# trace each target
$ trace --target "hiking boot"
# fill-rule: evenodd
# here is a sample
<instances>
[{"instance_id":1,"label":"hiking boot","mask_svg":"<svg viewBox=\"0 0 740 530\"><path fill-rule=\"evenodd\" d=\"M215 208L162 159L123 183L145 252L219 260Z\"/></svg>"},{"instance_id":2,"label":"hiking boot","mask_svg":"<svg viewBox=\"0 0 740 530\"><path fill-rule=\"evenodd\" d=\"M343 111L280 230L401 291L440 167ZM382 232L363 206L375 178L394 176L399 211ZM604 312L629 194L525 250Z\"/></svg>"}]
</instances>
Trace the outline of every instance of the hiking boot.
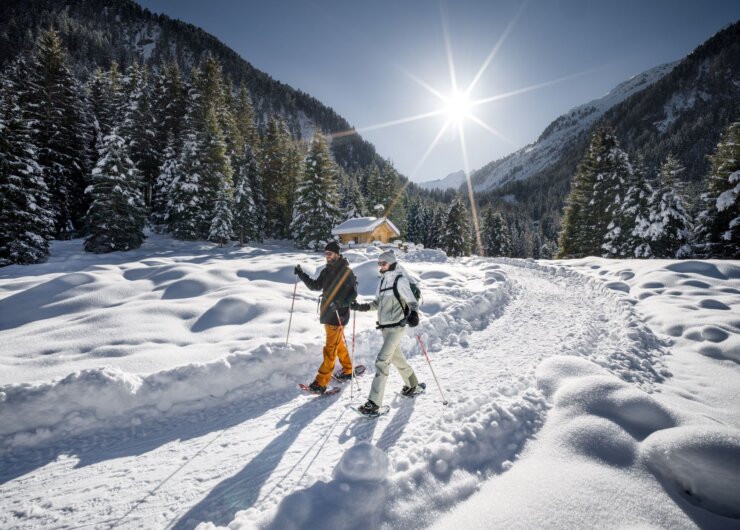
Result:
<instances>
[{"instance_id":1,"label":"hiking boot","mask_svg":"<svg viewBox=\"0 0 740 530\"><path fill-rule=\"evenodd\" d=\"M310 391L320 394L322 394L326 391L326 387L324 386L319 385L315 379L308 387Z\"/></svg>"},{"instance_id":2,"label":"hiking boot","mask_svg":"<svg viewBox=\"0 0 740 530\"><path fill-rule=\"evenodd\" d=\"M343 373L335 374L334 378L340 381L347 381L351 379L353 375L351 372L349 373Z\"/></svg>"},{"instance_id":3,"label":"hiking boot","mask_svg":"<svg viewBox=\"0 0 740 530\"><path fill-rule=\"evenodd\" d=\"M404 396L409 397L413 396L416 392L417 388L416 386L412 387L406 386L404 385L400 393Z\"/></svg>"},{"instance_id":4,"label":"hiking boot","mask_svg":"<svg viewBox=\"0 0 740 530\"><path fill-rule=\"evenodd\" d=\"M375 414L379 411L379 406L369 399L365 404L358 408L358 411L363 414L370 415Z\"/></svg>"}]
</instances>

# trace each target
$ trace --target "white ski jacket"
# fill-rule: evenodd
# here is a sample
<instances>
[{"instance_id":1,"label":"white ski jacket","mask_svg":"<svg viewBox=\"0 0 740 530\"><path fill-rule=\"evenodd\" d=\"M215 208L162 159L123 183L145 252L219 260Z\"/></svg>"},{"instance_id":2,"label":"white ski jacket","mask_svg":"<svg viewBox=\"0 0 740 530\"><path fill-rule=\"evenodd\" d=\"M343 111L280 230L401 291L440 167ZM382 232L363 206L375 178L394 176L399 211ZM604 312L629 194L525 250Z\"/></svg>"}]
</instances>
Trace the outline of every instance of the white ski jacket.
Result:
<instances>
[{"instance_id":1,"label":"white ski jacket","mask_svg":"<svg viewBox=\"0 0 740 530\"><path fill-rule=\"evenodd\" d=\"M398 269L388 271L382 274L377 288L375 298L370 305L371 309L377 309L378 317L377 322L379 326L390 326L400 324L406 317L404 309L394 294L394 284L398 278L396 286L399 295L403 303L408 307L410 311L416 311L418 307L418 302L411 290L410 284L402 269Z\"/></svg>"}]
</instances>

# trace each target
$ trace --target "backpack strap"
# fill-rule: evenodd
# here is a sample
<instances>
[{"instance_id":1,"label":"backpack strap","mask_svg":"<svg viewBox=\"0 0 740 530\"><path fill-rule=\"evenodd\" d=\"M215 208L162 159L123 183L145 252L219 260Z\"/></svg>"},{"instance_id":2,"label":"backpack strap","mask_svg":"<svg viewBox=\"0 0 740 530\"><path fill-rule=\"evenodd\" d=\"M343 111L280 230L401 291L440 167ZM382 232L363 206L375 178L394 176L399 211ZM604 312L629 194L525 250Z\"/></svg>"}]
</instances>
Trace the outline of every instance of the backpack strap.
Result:
<instances>
[{"instance_id":1,"label":"backpack strap","mask_svg":"<svg viewBox=\"0 0 740 530\"><path fill-rule=\"evenodd\" d=\"M394 294L406 317L410 314L409 305L403 303L400 296L397 286L398 282L403 275L399 274L394 281L392 289L393 289Z\"/></svg>"}]
</instances>

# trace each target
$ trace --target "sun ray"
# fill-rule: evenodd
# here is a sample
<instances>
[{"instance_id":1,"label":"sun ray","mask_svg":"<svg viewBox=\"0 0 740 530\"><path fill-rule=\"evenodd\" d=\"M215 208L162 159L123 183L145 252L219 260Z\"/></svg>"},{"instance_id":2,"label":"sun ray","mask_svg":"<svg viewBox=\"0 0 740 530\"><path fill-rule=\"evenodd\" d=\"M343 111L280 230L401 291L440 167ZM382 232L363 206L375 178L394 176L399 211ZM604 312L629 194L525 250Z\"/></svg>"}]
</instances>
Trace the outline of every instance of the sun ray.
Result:
<instances>
[{"instance_id":1,"label":"sun ray","mask_svg":"<svg viewBox=\"0 0 740 530\"><path fill-rule=\"evenodd\" d=\"M466 90L466 94L470 94L473 90L487 68L508 36L510 32L524 11L529 1L524 1L519 10L515 16L506 27L504 32L495 45L484 62L471 83Z\"/></svg>"},{"instance_id":2,"label":"sun ray","mask_svg":"<svg viewBox=\"0 0 740 530\"><path fill-rule=\"evenodd\" d=\"M451 82L452 92L454 93L458 90L452 50L446 16L441 1L440 3L440 11L445 45Z\"/></svg>"},{"instance_id":3,"label":"sun ray","mask_svg":"<svg viewBox=\"0 0 740 530\"><path fill-rule=\"evenodd\" d=\"M336 132L331 134L331 138L338 138L384 128L420 120L445 114L445 109L438 109L438 110L387 122L370 126L359 128L355 128L345 131Z\"/></svg>"},{"instance_id":4,"label":"sun ray","mask_svg":"<svg viewBox=\"0 0 740 530\"><path fill-rule=\"evenodd\" d=\"M470 113L467 117L479 125L493 134L500 139L506 142L513 147L518 147L515 143L507 137L474 115Z\"/></svg>"},{"instance_id":5,"label":"sun ray","mask_svg":"<svg viewBox=\"0 0 740 530\"><path fill-rule=\"evenodd\" d=\"M412 179L431 153L448 128L452 120L448 120L443 126L437 134L428 148L420 160L415 167L409 178Z\"/></svg>"},{"instance_id":6,"label":"sun ray","mask_svg":"<svg viewBox=\"0 0 740 530\"><path fill-rule=\"evenodd\" d=\"M472 101L469 105L474 106L478 106L487 103L499 100L540 89L549 86L571 80L588 75L604 67L600 65L600 67L569 75L534 85L497 95Z\"/></svg>"},{"instance_id":7,"label":"sun ray","mask_svg":"<svg viewBox=\"0 0 740 530\"><path fill-rule=\"evenodd\" d=\"M446 98L446 96L415 75L404 68L400 67L401 71L409 77L418 84L440 99L444 101Z\"/></svg>"},{"instance_id":8,"label":"sun ray","mask_svg":"<svg viewBox=\"0 0 740 530\"><path fill-rule=\"evenodd\" d=\"M482 241L481 236L477 210L474 194L470 177L470 169L464 132L464 128L462 123L458 123L458 127L463 158L465 177L467 186L472 218L478 251L483 255Z\"/></svg>"}]
</instances>

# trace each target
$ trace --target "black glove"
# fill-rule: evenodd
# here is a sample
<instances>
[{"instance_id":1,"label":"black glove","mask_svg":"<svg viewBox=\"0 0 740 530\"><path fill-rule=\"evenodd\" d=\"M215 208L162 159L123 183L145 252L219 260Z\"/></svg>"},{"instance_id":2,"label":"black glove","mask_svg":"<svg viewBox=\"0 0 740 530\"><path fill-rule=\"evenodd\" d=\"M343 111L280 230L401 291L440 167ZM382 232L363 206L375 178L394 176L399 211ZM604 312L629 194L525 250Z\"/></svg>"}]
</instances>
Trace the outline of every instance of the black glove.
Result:
<instances>
[{"instance_id":1,"label":"black glove","mask_svg":"<svg viewBox=\"0 0 740 530\"><path fill-rule=\"evenodd\" d=\"M339 304L334 300L333 300L329 303L328 307L331 312L336 312L339 308Z\"/></svg>"},{"instance_id":2,"label":"black glove","mask_svg":"<svg viewBox=\"0 0 740 530\"><path fill-rule=\"evenodd\" d=\"M419 316L417 311L413 310L414 311L411 311L407 318L407 323L408 323L410 327L416 327L419 323Z\"/></svg>"},{"instance_id":3,"label":"black glove","mask_svg":"<svg viewBox=\"0 0 740 530\"><path fill-rule=\"evenodd\" d=\"M300 276L303 272L303 271L300 265L296 265L294 269L294 274Z\"/></svg>"},{"instance_id":4,"label":"black glove","mask_svg":"<svg viewBox=\"0 0 740 530\"><path fill-rule=\"evenodd\" d=\"M369 303L366 303L360 304L354 301L350 304L350 308L353 310L363 312L369 311L371 307Z\"/></svg>"}]
</instances>

